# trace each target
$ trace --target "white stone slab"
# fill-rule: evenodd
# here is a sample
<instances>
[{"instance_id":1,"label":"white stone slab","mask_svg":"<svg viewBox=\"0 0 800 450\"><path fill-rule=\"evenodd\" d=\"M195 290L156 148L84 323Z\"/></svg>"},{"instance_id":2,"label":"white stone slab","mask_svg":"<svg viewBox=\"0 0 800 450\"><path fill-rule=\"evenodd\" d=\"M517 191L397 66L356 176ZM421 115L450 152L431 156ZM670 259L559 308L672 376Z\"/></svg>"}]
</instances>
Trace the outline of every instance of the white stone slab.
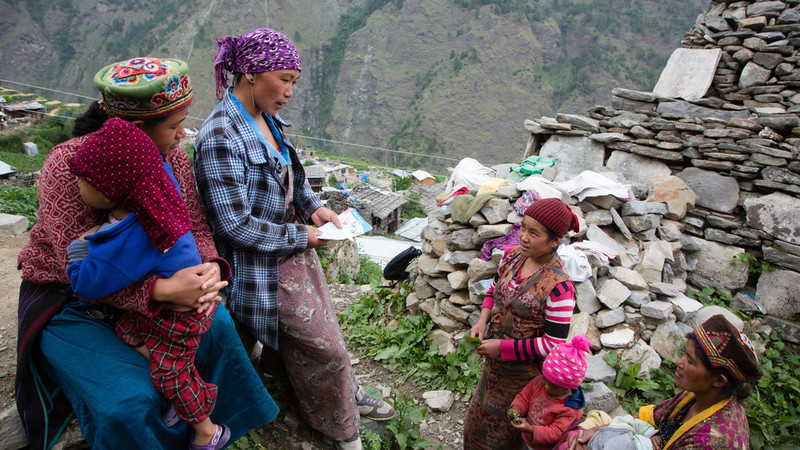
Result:
<instances>
[{"instance_id":1,"label":"white stone slab","mask_svg":"<svg viewBox=\"0 0 800 450\"><path fill-rule=\"evenodd\" d=\"M704 97L713 80L722 53L722 49L698 49L678 48L672 54L660 76L652 92L661 97L680 98L687 100L695 100Z\"/></svg>"}]
</instances>

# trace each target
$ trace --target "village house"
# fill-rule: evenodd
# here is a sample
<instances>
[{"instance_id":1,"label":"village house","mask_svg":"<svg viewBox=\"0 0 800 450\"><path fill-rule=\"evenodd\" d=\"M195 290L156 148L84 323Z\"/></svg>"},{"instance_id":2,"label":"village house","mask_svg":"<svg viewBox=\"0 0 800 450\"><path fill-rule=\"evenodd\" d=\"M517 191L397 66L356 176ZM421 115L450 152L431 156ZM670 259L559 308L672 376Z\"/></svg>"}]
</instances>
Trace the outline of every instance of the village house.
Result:
<instances>
[{"instance_id":1,"label":"village house","mask_svg":"<svg viewBox=\"0 0 800 450\"><path fill-rule=\"evenodd\" d=\"M362 216L373 228L372 235L381 235L394 234L399 226L401 210L401 206L408 202L406 199L387 190L381 189L374 186L366 186L355 188L350 195L350 198L357 204L356 208Z\"/></svg>"},{"instance_id":2,"label":"village house","mask_svg":"<svg viewBox=\"0 0 800 450\"><path fill-rule=\"evenodd\" d=\"M0 104L3 113L7 115L9 119L18 119L23 118L28 119L33 123L41 123L47 112L45 106L38 102L32 101L23 101L25 102L4 103Z\"/></svg>"},{"instance_id":3,"label":"village house","mask_svg":"<svg viewBox=\"0 0 800 450\"><path fill-rule=\"evenodd\" d=\"M323 187L325 184L326 174L324 166L318 164L304 167L305 174L308 181L312 189L316 193L322 192Z\"/></svg>"},{"instance_id":4,"label":"village house","mask_svg":"<svg viewBox=\"0 0 800 450\"><path fill-rule=\"evenodd\" d=\"M423 170L416 170L411 174L414 178L414 184L422 184L431 185L435 184L435 178L429 173Z\"/></svg>"}]
</instances>

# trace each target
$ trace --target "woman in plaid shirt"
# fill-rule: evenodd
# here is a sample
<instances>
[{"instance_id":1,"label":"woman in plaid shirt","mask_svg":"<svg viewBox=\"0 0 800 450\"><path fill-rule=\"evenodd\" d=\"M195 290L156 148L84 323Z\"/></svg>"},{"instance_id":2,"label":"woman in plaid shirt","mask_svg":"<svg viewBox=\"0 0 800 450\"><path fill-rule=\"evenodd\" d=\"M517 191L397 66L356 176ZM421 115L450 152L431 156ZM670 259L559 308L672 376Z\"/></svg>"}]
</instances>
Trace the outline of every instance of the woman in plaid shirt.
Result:
<instances>
[{"instance_id":1,"label":"woman in plaid shirt","mask_svg":"<svg viewBox=\"0 0 800 450\"><path fill-rule=\"evenodd\" d=\"M330 222L340 225L336 214L324 207L309 185L296 152L283 133L286 124L277 115L290 99L301 70L300 58L293 44L281 33L264 27L240 36L226 36L218 41L220 47L216 57L217 94L221 99L198 133L195 146L195 166L198 189L220 254L232 264L231 284L226 288L232 313L266 348L278 350L309 424L345 448L362 448L358 431L360 414L375 420L387 420L395 414L390 406L363 393L356 383L322 270L314 249L327 243L317 237L320 232L314 227ZM228 88L228 73L233 75L233 87Z\"/></svg>"}]
</instances>

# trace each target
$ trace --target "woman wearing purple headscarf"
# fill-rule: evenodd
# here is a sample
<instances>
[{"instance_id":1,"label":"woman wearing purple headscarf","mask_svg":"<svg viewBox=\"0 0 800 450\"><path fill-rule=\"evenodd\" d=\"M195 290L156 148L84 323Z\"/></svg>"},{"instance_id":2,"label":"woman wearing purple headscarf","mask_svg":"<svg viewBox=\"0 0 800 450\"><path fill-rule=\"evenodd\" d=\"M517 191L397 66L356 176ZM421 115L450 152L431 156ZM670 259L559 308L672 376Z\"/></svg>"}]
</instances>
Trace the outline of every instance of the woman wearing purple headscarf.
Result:
<instances>
[{"instance_id":1,"label":"woman wearing purple headscarf","mask_svg":"<svg viewBox=\"0 0 800 450\"><path fill-rule=\"evenodd\" d=\"M195 173L202 203L209 220L220 255L231 263L233 273L227 290L229 307L238 321L269 349L278 350L302 409L311 425L346 449L360 449L359 414L374 420L389 420L395 413L390 406L365 394L356 383L322 270L314 249L327 243L317 237L320 233L315 227L331 222L340 227L337 215L325 207L311 189L295 150L284 135L283 128L289 126L276 114L288 103L302 69L297 50L288 38L275 30L263 28L238 36L227 36L218 40L219 48L215 62L218 104L200 130L195 145Z\"/></svg>"}]
</instances>

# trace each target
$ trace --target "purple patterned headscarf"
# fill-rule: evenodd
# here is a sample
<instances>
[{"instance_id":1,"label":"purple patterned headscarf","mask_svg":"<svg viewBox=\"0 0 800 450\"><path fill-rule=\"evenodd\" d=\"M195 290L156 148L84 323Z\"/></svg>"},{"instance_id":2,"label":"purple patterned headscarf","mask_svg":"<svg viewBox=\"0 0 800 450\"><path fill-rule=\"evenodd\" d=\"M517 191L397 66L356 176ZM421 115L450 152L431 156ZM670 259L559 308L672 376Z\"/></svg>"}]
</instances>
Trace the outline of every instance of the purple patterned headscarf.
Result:
<instances>
[{"instance_id":1,"label":"purple patterned headscarf","mask_svg":"<svg viewBox=\"0 0 800 450\"><path fill-rule=\"evenodd\" d=\"M227 73L254 73L287 69L302 70L301 62L297 50L291 41L283 34L275 30L267 28L261 28L249 32L241 36L225 36L217 40L219 47L215 60L216 96L221 99L228 86Z\"/></svg>"}]
</instances>

